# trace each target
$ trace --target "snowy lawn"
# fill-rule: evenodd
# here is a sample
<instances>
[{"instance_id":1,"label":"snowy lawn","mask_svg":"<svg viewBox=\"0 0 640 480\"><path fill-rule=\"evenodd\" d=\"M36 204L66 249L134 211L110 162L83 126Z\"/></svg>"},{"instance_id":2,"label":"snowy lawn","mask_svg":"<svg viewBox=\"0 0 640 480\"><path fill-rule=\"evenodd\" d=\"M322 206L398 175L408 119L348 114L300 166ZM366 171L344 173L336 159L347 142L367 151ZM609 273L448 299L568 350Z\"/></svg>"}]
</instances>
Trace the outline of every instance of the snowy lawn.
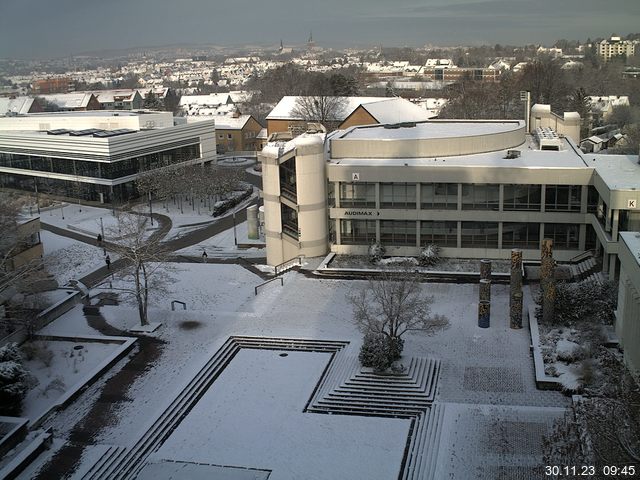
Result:
<instances>
[{"instance_id":1,"label":"snowy lawn","mask_svg":"<svg viewBox=\"0 0 640 480\"><path fill-rule=\"evenodd\" d=\"M41 212L41 222L53 225L62 228L74 230L87 235L96 237L101 231L101 219L106 233L110 229L117 228L117 219L112 215L112 210L107 207L103 208L75 204L73 203L66 204L66 203L61 206L51 208Z\"/></svg>"},{"instance_id":2,"label":"snowy lawn","mask_svg":"<svg viewBox=\"0 0 640 480\"><path fill-rule=\"evenodd\" d=\"M329 359L330 354L288 351L286 357L281 357L279 350L243 350L239 352L204 396L157 453L155 457L173 460L274 470L269 478L275 480L319 479L327 480L343 478L368 480L396 478L399 473L410 422L406 419L396 419L302 413Z\"/></svg>"},{"instance_id":3,"label":"snowy lawn","mask_svg":"<svg viewBox=\"0 0 640 480\"><path fill-rule=\"evenodd\" d=\"M208 256L212 257L224 255L241 256L245 257L252 256L266 257L266 248L258 248L240 249L235 245L233 229L229 229L202 242L177 251L175 253L188 256L201 256L205 250ZM248 232L247 221L237 224L235 238L239 244L264 244L264 240L254 240L248 238Z\"/></svg>"},{"instance_id":4,"label":"snowy lawn","mask_svg":"<svg viewBox=\"0 0 640 480\"><path fill-rule=\"evenodd\" d=\"M103 250L101 248L51 233L43 229L40 234L44 250L44 260L47 271L56 277L56 279L60 285L64 285L70 280L80 278L103 266L104 262Z\"/></svg>"},{"instance_id":5,"label":"snowy lawn","mask_svg":"<svg viewBox=\"0 0 640 480\"><path fill-rule=\"evenodd\" d=\"M122 346L118 343L80 342L43 340L22 344L21 349L25 355L27 351L31 352L31 360L25 361L25 366L37 381L37 385L32 388L28 393L25 400L22 415L33 420L41 415L55 404L60 397L93 370L100 362Z\"/></svg>"}]
</instances>

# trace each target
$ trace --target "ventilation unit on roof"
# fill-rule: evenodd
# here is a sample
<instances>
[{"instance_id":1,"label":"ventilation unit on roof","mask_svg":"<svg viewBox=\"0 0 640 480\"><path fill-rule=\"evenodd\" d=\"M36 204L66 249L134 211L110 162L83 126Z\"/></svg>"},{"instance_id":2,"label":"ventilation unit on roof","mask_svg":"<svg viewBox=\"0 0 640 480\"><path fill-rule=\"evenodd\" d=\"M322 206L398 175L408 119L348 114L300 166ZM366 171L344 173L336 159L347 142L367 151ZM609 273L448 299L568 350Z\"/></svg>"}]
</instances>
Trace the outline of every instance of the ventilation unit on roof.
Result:
<instances>
[{"instance_id":1,"label":"ventilation unit on roof","mask_svg":"<svg viewBox=\"0 0 640 480\"><path fill-rule=\"evenodd\" d=\"M507 150L507 153L505 157L503 158L508 159L515 159L520 157L521 155L521 151L519 150Z\"/></svg>"}]
</instances>

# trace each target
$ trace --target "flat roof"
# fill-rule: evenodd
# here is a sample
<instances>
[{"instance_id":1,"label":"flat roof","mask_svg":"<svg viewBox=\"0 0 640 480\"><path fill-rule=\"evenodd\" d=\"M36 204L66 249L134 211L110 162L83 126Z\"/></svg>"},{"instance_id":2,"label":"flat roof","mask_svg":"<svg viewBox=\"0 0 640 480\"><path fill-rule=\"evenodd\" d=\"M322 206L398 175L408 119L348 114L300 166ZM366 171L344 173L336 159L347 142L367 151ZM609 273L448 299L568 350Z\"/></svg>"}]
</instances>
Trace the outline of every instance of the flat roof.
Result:
<instances>
[{"instance_id":1,"label":"flat roof","mask_svg":"<svg viewBox=\"0 0 640 480\"><path fill-rule=\"evenodd\" d=\"M152 114L165 113L167 112L137 110L133 111L121 110L87 110L85 111L73 111L51 112L46 112L30 113L21 115L17 115L9 118L48 117L119 117L131 117Z\"/></svg>"},{"instance_id":2,"label":"flat roof","mask_svg":"<svg viewBox=\"0 0 640 480\"><path fill-rule=\"evenodd\" d=\"M448 138L488 135L513 131L525 127L524 121L519 120L498 122L484 121L469 121L453 120L451 121L431 121L416 123L403 123L392 125L359 126L348 130L342 135L337 136L332 139L339 141L343 139L348 140L358 139L369 140L390 140Z\"/></svg>"},{"instance_id":3,"label":"flat roof","mask_svg":"<svg viewBox=\"0 0 640 480\"><path fill-rule=\"evenodd\" d=\"M624 242L629 248L637 263L640 265L640 232L634 232L627 231L623 232L619 232L620 237L624 240Z\"/></svg>"},{"instance_id":4,"label":"flat roof","mask_svg":"<svg viewBox=\"0 0 640 480\"><path fill-rule=\"evenodd\" d=\"M611 190L640 190L640 166L637 155L620 155L598 154L584 154L585 160L589 166L593 166L599 175Z\"/></svg>"},{"instance_id":5,"label":"flat roof","mask_svg":"<svg viewBox=\"0 0 640 480\"><path fill-rule=\"evenodd\" d=\"M508 150L518 150L521 155L516 158L507 158L507 149L484 153L454 156L409 158L338 158L329 160L331 164L362 166L419 166L442 167L460 166L479 167L543 168L547 169L558 168L585 168L590 166L584 160L581 154L574 150L566 139L562 139L563 151L539 150L537 145L531 136L527 134L525 143Z\"/></svg>"}]
</instances>

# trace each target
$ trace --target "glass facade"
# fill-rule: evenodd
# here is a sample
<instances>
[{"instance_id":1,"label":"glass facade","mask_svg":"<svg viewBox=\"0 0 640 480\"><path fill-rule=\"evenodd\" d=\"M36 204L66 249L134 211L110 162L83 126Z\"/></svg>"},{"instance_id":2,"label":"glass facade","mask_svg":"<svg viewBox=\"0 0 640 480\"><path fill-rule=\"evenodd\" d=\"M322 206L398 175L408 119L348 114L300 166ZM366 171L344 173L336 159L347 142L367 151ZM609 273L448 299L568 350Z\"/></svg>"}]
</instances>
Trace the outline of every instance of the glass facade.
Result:
<instances>
[{"instance_id":1,"label":"glass facade","mask_svg":"<svg viewBox=\"0 0 640 480\"><path fill-rule=\"evenodd\" d=\"M295 239L298 240L299 236L298 223L298 216L296 211L290 207L284 204L281 204L281 212L282 228L282 232Z\"/></svg>"},{"instance_id":2,"label":"glass facade","mask_svg":"<svg viewBox=\"0 0 640 480\"><path fill-rule=\"evenodd\" d=\"M416 184L406 183L382 183L380 186L380 204L381 208L391 208L412 209L416 209Z\"/></svg>"},{"instance_id":3,"label":"glass facade","mask_svg":"<svg viewBox=\"0 0 640 480\"><path fill-rule=\"evenodd\" d=\"M416 221L386 220L382 220L380 223L380 240L383 245L404 246L416 246Z\"/></svg>"},{"instance_id":4,"label":"glass facade","mask_svg":"<svg viewBox=\"0 0 640 480\"><path fill-rule=\"evenodd\" d=\"M342 208L359 207L372 208L376 208L376 187L375 183L340 183L340 204Z\"/></svg>"},{"instance_id":5,"label":"glass facade","mask_svg":"<svg viewBox=\"0 0 640 480\"><path fill-rule=\"evenodd\" d=\"M462 184L462 210L499 210L499 185L495 184Z\"/></svg>"},{"instance_id":6,"label":"glass facade","mask_svg":"<svg viewBox=\"0 0 640 480\"><path fill-rule=\"evenodd\" d=\"M435 244L442 247L457 247L457 221L420 221L420 245Z\"/></svg>"},{"instance_id":7,"label":"glass facade","mask_svg":"<svg viewBox=\"0 0 640 480\"><path fill-rule=\"evenodd\" d=\"M513 248L528 249L539 249L540 239L540 224L536 223L515 223L503 222L502 239L502 248L509 249Z\"/></svg>"},{"instance_id":8,"label":"glass facade","mask_svg":"<svg viewBox=\"0 0 640 480\"><path fill-rule=\"evenodd\" d=\"M581 194L582 186L560 185L547 185L545 191L545 211L571 211L580 212Z\"/></svg>"},{"instance_id":9,"label":"glass facade","mask_svg":"<svg viewBox=\"0 0 640 480\"><path fill-rule=\"evenodd\" d=\"M541 211L541 185L514 185L508 184L504 186L504 196L503 209L516 211L520 210L529 211Z\"/></svg>"},{"instance_id":10,"label":"glass facade","mask_svg":"<svg viewBox=\"0 0 640 480\"><path fill-rule=\"evenodd\" d=\"M296 166L295 157L293 157L281 164L279 169L280 191L283 196L294 202L297 201L297 193Z\"/></svg>"},{"instance_id":11,"label":"glass facade","mask_svg":"<svg viewBox=\"0 0 640 480\"><path fill-rule=\"evenodd\" d=\"M458 203L458 184L454 183L431 183L427 184L421 184L420 200L422 209L457 209Z\"/></svg>"},{"instance_id":12,"label":"glass facade","mask_svg":"<svg viewBox=\"0 0 640 480\"><path fill-rule=\"evenodd\" d=\"M498 249L498 222L462 222L461 239L461 248L487 248Z\"/></svg>"},{"instance_id":13,"label":"glass facade","mask_svg":"<svg viewBox=\"0 0 640 480\"><path fill-rule=\"evenodd\" d=\"M575 224L557 224L545 223L544 228L544 234L545 238L551 238L553 241L553 248L559 250L577 250L579 246L579 225Z\"/></svg>"},{"instance_id":14,"label":"glass facade","mask_svg":"<svg viewBox=\"0 0 640 480\"><path fill-rule=\"evenodd\" d=\"M376 221L366 220L344 220L340 220L340 227L341 243L349 245L357 244L368 245L372 244L376 242Z\"/></svg>"}]
</instances>

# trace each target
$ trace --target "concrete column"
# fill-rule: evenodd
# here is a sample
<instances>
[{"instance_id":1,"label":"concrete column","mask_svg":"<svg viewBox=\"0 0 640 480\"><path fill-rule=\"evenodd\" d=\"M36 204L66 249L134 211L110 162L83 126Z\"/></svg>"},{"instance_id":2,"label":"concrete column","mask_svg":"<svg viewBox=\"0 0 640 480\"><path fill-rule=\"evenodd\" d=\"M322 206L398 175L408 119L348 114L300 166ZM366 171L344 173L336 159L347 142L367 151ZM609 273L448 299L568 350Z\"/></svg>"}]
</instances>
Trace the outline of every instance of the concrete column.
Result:
<instances>
[{"instance_id":1,"label":"concrete column","mask_svg":"<svg viewBox=\"0 0 640 480\"><path fill-rule=\"evenodd\" d=\"M542 305L543 321L548 324L552 322L554 315L555 299L556 295L555 280L555 263L553 257L553 239L545 238L542 243L541 252L541 261L540 282L542 290Z\"/></svg>"},{"instance_id":2,"label":"concrete column","mask_svg":"<svg viewBox=\"0 0 640 480\"><path fill-rule=\"evenodd\" d=\"M579 250L583 251L586 250L586 231L587 225L583 224L582 223L579 227Z\"/></svg>"},{"instance_id":3,"label":"concrete column","mask_svg":"<svg viewBox=\"0 0 640 480\"><path fill-rule=\"evenodd\" d=\"M501 250L502 250L503 246L502 247L503 229L503 222L498 222L498 249Z\"/></svg>"},{"instance_id":4,"label":"concrete column","mask_svg":"<svg viewBox=\"0 0 640 480\"><path fill-rule=\"evenodd\" d=\"M380 199L381 191L380 184L381 183L377 182L375 184L375 200L376 208L378 211L381 207L380 208L381 202L381 197Z\"/></svg>"},{"instance_id":5,"label":"concrete column","mask_svg":"<svg viewBox=\"0 0 640 480\"><path fill-rule=\"evenodd\" d=\"M619 221L619 214L620 210L618 209L613 209L612 212L612 225L611 236L613 241L617 241L618 239Z\"/></svg>"},{"instance_id":6,"label":"concrete column","mask_svg":"<svg viewBox=\"0 0 640 480\"><path fill-rule=\"evenodd\" d=\"M588 205L588 187L587 185L583 185L581 189L581 202L580 213L586 214L587 213Z\"/></svg>"},{"instance_id":7,"label":"concrete column","mask_svg":"<svg viewBox=\"0 0 640 480\"><path fill-rule=\"evenodd\" d=\"M491 298L491 280L487 279L481 279L479 285L479 301L481 302L483 301L490 302Z\"/></svg>"},{"instance_id":8,"label":"concrete column","mask_svg":"<svg viewBox=\"0 0 640 480\"><path fill-rule=\"evenodd\" d=\"M489 328L490 324L490 302L486 301L480 301L478 309L478 326L481 328Z\"/></svg>"},{"instance_id":9,"label":"concrete column","mask_svg":"<svg viewBox=\"0 0 640 480\"><path fill-rule=\"evenodd\" d=\"M480 279L484 279L489 280L491 279L491 260L487 259L484 259L480 261Z\"/></svg>"},{"instance_id":10,"label":"concrete column","mask_svg":"<svg viewBox=\"0 0 640 480\"><path fill-rule=\"evenodd\" d=\"M461 223L463 222L459 221L457 223L457 239L456 244L457 248L461 248Z\"/></svg>"},{"instance_id":11,"label":"concrete column","mask_svg":"<svg viewBox=\"0 0 640 480\"><path fill-rule=\"evenodd\" d=\"M252 205L247 208L247 220L248 234L248 238L256 240L258 239L258 205Z\"/></svg>"},{"instance_id":12,"label":"concrete column","mask_svg":"<svg viewBox=\"0 0 640 480\"><path fill-rule=\"evenodd\" d=\"M457 186L458 184L457 206L457 210L460 211L462 210L462 184L458 183Z\"/></svg>"},{"instance_id":13,"label":"concrete column","mask_svg":"<svg viewBox=\"0 0 640 480\"><path fill-rule=\"evenodd\" d=\"M499 210L500 212L504 211L504 184L500 184L499 187Z\"/></svg>"},{"instance_id":14,"label":"concrete column","mask_svg":"<svg viewBox=\"0 0 640 480\"><path fill-rule=\"evenodd\" d=\"M614 280L615 279L616 271L616 266L617 254L611 254L609 260L609 270L608 275L610 280Z\"/></svg>"},{"instance_id":15,"label":"concrete column","mask_svg":"<svg viewBox=\"0 0 640 480\"><path fill-rule=\"evenodd\" d=\"M603 245L602 261L603 273L608 273L609 271L610 254L609 254L604 251L604 247Z\"/></svg>"},{"instance_id":16,"label":"concrete column","mask_svg":"<svg viewBox=\"0 0 640 480\"><path fill-rule=\"evenodd\" d=\"M516 329L522 328L522 304L523 300L522 287L522 251L518 249L511 249L511 256L510 279L510 327Z\"/></svg>"},{"instance_id":17,"label":"concrete column","mask_svg":"<svg viewBox=\"0 0 640 480\"><path fill-rule=\"evenodd\" d=\"M334 193L335 207L337 208L341 208L340 193L340 182L334 182Z\"/></svg>"},{"instance_id":18,"label":"concrete column","mask_svg":"<svg viewBox=\"0 0 640 480\"><path fill-rule=\"evenodd\" d=\"M541 209L540 211L544 213L545 212L546 204L546 185L541 185Z\"/></svg>"}]
</instances>

